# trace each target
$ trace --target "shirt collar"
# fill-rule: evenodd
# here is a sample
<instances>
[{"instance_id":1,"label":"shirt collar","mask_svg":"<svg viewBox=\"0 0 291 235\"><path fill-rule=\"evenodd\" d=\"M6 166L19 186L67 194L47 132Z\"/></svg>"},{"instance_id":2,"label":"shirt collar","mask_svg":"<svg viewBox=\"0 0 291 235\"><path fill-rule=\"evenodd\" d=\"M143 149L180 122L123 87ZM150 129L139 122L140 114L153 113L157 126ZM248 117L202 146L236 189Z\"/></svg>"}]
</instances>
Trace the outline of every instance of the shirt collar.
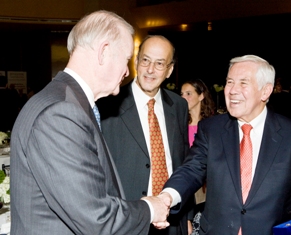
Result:
<instances>
[{"instance_id":1,"label":"shirt collar","mask_svg":"<svg viewBox=\"0 0 291 235\"><path fill-rule=\"evenodd\" d=\"M92 91L88 85L77 73L72 70L68 68L65 68L64 71L74 78L81 87L85 94L92 108L93 108L95 104L93 92Z\"/></svg>"},{"instance_id":2,"label":"shirt collar","mask_svg":"<svg viewBox=\"0 0 291 235\"><path fill-rule=\"evenodd\" d=\"M266 106L265 106L262 112L254 119L250 122L248 124L252 125L254 132L261 124L262 126L265 122L266 117L267 113L267 109ZM246 123L238 120L238 123L240 127Z\"/></svg>"}]
</instances>

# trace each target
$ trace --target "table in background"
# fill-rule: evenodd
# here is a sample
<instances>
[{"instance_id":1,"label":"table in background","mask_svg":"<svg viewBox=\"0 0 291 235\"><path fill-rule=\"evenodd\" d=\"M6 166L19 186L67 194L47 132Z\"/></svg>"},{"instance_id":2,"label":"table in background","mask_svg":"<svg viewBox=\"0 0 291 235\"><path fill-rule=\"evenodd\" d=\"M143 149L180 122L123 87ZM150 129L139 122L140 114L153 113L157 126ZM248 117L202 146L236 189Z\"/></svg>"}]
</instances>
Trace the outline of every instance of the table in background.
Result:
<instances>
[{"instance_id":1,"label":"table in background","mask_svg":"<svg viewBox=\"0 0 291 235\"><path fill-rule=\"evenodd\" d=\"M10 155L0 155L0 168L1 166L0 170L2 170L2 164L9 165L10 165Z\"/></svg>"}]
</instances>

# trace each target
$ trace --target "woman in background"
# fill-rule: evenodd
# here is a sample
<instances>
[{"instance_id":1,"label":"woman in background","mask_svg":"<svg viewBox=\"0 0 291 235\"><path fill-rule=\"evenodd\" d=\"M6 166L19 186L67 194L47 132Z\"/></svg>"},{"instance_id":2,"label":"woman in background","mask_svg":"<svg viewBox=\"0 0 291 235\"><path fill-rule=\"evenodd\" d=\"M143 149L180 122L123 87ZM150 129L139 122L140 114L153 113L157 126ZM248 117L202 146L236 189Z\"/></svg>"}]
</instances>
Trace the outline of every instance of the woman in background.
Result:
<instances>
[{"instance_id":1,"label":"woman in background","mask_svg":"<svg viewBox=\"0 0 291 235\"><path fill-rule=\"evenodd\" d=\"M192 146L195 139L195 135L197 132L198 122L203 119L207 118L215 114L215 105L211 95L207 87L204 82L199 79L191 81L188 81L183 84L181 90L181 96L187 100L188 104L189 113L188 132L189 145ZM195 216L193 220L193 230L192 235L198 235L199 231L200 224L199 223L202 210L203 212L206 196L206 185L202 186L195 194L196 205L194 210Z\"/></svg>"},{"instance_id":2,"label":"woman in background","mask_svg":"<svg viewBox=\"0 0 291 235\"><path fill-rule=\"evenodd\" d=\"M191 81L188 81L183 84L181 90L181 96L186 99L188 103L189 115L189 123L188 121L189 126L188 131L189 129L189 144L191 148L195 139L195 135L197 132L197 125L200 120L207 118L215 114L215 105L211 95L207 87L204 82L199 79Z\"/></svg>"}]
</instances>

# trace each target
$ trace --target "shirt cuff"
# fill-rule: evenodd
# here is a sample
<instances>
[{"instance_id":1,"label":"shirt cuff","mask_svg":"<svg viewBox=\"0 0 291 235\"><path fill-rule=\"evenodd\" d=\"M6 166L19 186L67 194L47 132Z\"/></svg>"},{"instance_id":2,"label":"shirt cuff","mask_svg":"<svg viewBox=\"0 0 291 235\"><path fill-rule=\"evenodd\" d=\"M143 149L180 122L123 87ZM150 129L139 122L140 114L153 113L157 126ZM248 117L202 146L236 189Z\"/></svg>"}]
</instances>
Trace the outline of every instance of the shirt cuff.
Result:
<instances>
[{"instance_id":1,"label":"shirt cuff","mask_svg":"<svg viewBox=\"0 0 291 235\"><path fill-rule=\"evenodd\" d=\"M141 200L143 200L148 204L150 211L151 217L150 222L152 223L153 222L154 214L154 209L151 203L149 203L151 202L147 200L142 198Z\"/></svg>"},{"instance_id":2,"label":"shirt cuff","mask_svg":"<svg viewBox=\"0 0 291 235\"><path fill-rule=\"evenodd\" d=\"M181 197L179 193L175 189L171 188L164 188L162 192L166 192L170 194L172 198L172 202L171 207L175 206L176 205L181 202Z\"/></svg>"}]
</instances>

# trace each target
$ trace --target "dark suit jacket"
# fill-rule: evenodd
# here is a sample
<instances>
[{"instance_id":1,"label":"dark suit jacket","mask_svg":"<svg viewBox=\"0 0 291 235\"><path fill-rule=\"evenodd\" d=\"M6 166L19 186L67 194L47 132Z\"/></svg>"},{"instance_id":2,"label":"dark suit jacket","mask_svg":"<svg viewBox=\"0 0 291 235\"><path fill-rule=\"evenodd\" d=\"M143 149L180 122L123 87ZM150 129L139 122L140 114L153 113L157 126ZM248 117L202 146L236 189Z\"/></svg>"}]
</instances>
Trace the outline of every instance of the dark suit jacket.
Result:
<instances>
[{"instance_id":1,"label":"dark suit jacket","mask_svg":"<svg viewBox=\"0 0 291 235\"><path fill-rule=\"evenodd\" d=\"M261 146L255 173L249 195L245 203L242 202L242 197L240 175L240 169L239 136L237 120L226 114L219 115L202 121L198 124L198 132L195 139L194 145L191 149L185 164L174 173L165 186L174 188L179 192L182 197L182 206L187 198L200 188L205 178L207 177L207 195L205 208L201 220L201 224L200 234L216 235L220 234L237 235L241 226L243 235L272 235L272 227L282 222L287 219L287 212L290 211L291 197L291 120L268 111L265 123Z\"/></svg>"},{"instance_id":2,"label":"dark suit jacket","mask_svg":"<svg viewBox=\"0 0 291 235\"><path fill-rule=\"evenodd\" d=\"M136 200L147 195L150 172L150 161L149 154L144 136L137 109L132 92L131 82L121 88L120 94L118 96L101 99L97 103L101 113L102 125L102 131L111 152L121 179L122 184L126 195L126 199L131 200ZM173 171L182 164L189 148L188 143L188 108L187 103L183 98L172 92L161 88L162 98L169 144L173 165ZM171 224L177 226L182 215L179 215L170 220ZM186 225L186 219L182 219L183 227L183 232ZM176 230L174 234L178 234Z\"/></svg>"},{"instance_id":3,"label":"dark suit jacket","mask_svg":"<svg viewBox=\"0 0 291 235\"><path fill-rule=\"evenodd\" d=\"M150 222L150 213L148 205L143 201L125 201L121 198L123 194L115 168L102 135L100 132L91 107L86 96L77 82L65 72L59 72L55 79L39 93L33 96L22 110L12 131L11 150L11 197L12 227L11 234L31 235L36 234L48 235L55 234L69 235L74 234L127 234L147 234Z\"/></svg>"}]
</instances>

